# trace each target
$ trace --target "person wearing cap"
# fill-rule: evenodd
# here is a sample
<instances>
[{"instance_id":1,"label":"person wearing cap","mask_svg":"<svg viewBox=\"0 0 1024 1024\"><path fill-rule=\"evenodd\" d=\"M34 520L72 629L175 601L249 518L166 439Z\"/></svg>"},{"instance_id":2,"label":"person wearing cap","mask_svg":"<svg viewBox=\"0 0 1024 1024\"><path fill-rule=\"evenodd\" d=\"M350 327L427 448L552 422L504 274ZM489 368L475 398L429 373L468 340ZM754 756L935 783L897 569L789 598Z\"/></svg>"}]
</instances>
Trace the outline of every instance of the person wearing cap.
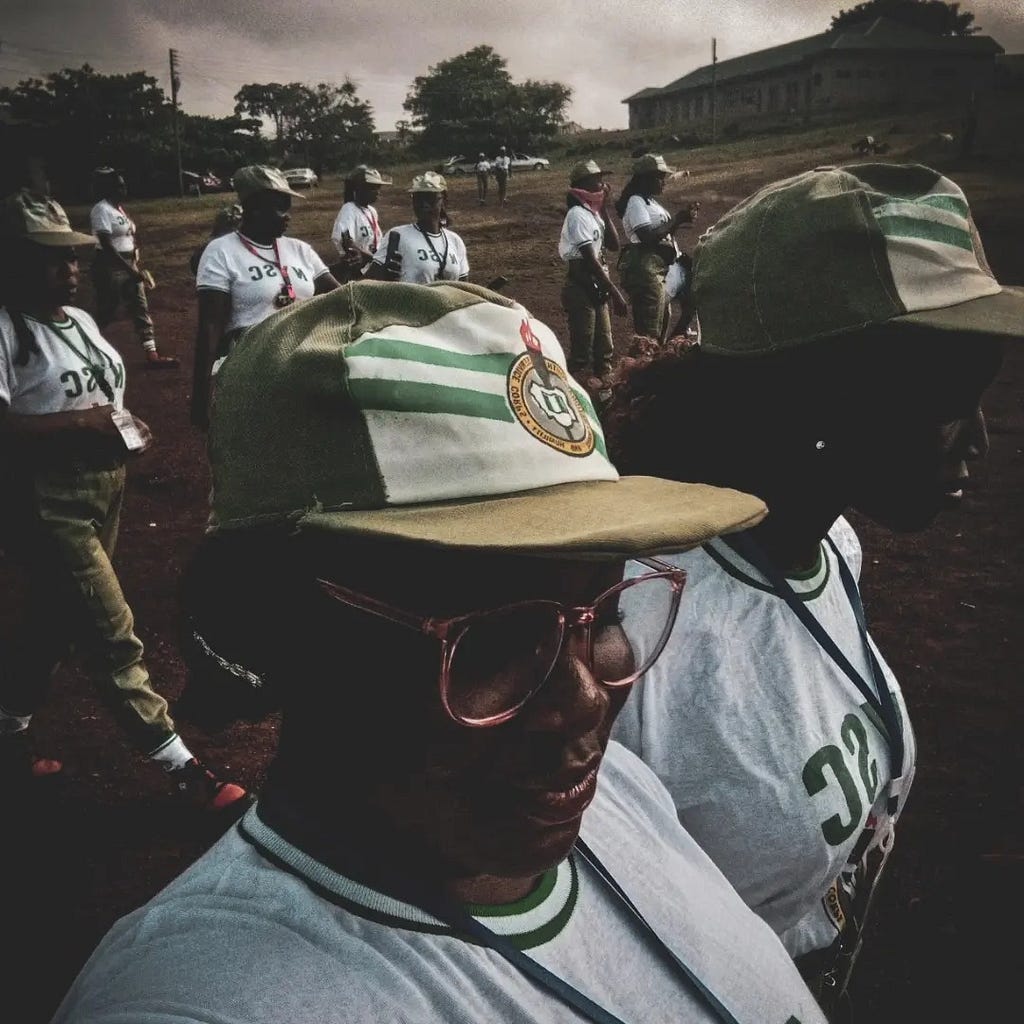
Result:
<instances>
[{"instance_id":1,"label":"person wearing cap","mask_svg":"<svg viewBox=\"0 0 1024 1024\"><path fill-rule=\"evenodd\" d=\"M336 218L331 235L331 239L341 258L334 275L339 281L354 279L360 276L366 265L370 262L380 243L381 233L378 212L373 205L382 186L392 184L375 169L361 165L345 178L344 202Z\"/></svg>"},{"instance_id":2,"label":"person wearing cap","mask_svg":"<svg viewBox=\"0 0 1024 1024\"><path fill-rule=\"evenodd\" d=\"M858 586L863 554L844 512L849 508L895 531L923 530L965 484L983 392L999 369L1001 340L1024 337L1024 289L1001 287L990 272L962 189L927 167L868 164L816 170L768 185L736 206L702 237L695 251L694 292L702 340L637 362L623 374L605 418L611 452L619 469L738 488L762 496L771 511L757 527L668 560L687 572L690 595L661 659L636 690L616 728L616 737L641 755L670 789L681 821L759 915L773 927L834 1013L843 994L871 899L914 775L915 740L899 685L867 632ZM627 603L625 614L644 615L643 605Z\"/></svg>"},{"instance_id":3,"label":"person wearing cap","mask_svg":"<svg viewBox=\"0 0 1024 1024\"><path fill-rule=\"evenodd\" d=\"M152 278L141 268L136 237L136 225L124 208L127 188L124 178L113 168L98 168L93 175L94 189L99 198L90 211L90 224L95 237L95 255L90 269L97 307L96 320L102 330L114 321L122 306L131 316L136 334L146 355L146 367L150 369L173 369L179 366L178 358L160 354L157 349L154 326L146 294L147 283L152 287Z\"/></svg>"},{"instance_id":4,"label":"person wearing cap","mask_svg":"<svg viewBox=\"0 0 1024 1024\"><path fill-rule=\"evenodd\" d=\"M42 782L62 773L60 761L33 756L29 723L45 702L52 675L74 645L83 658L88 675L135 749L166 771L173 790L200 806L222 811L245 798L242 787L221 781L196 759L177 732L164 699L154 690L129 608L111 561L117 536L129 452L143 449L149 431L124 407L125 365L87 312L73 306L79 279L77 248L93 244L92 236L73 231L63 208L53 200L24 189L4 200L0 214L0 283L0 457L4 486L0 501L0 545L24 570L28 589L18 622L0 658L0 787L6 796L31 797Z\"/></svg>"},{"instance_id":5,"label":"person wearing cap","mask_svg":"<svg viewBox=\"0 0 1024 1024\"><path fill-rule=\"evenodd\" d=\"M447 186L443 175L428 171L414 178L409 189L415 218L414 222L391 230L383 238L364 274L370 279L422 284L443 280L466 280L470 270L464 242L460 236L447 228Z\"/></svg>"},{"instance_id":6,"label":"person wearing cap","mask_svg":"<svg viewBox=\"0 0 1024 1024\"><path fill-rule=\"evenodd\" d=\"M204 428L208 419L212 380L229 352L246 330L280 309L340 286L318 254L308 243L284 236L289 223L292 198L304 198L290 187L279 169L253 164L242 168L232 177L243 213L237 228L209 242L199 262L196 279L199 302L198 324L191 404L191 422Z\"/></svg>"},{"instance_id":7,"label":"person wearing cap","mask_svg":"<svg viewBox=\"0 0 1024 1024\"><path fill-rule=\"evenodd\" d=\"M610 372L614 359L614 347L609 310L610 301L617 315L626 315L627 307L621 292L612 282L602 257L604 246L613 251L619 248L619 237L608 210L609 185L604 181L604 172L593 159L576 163L570 172L570 188L566 198L567 208L558 245L559 256L566 263L567 274L561 297L568 321L570 345L568 369L581 382L595 376L602 380Z\"/></svg>"},{"instance_id":8,"label":"person wearing cap","mask_svg":"<svg viewBox=\"0 0 1024 1024\"><path fill-rule=\"evenodd\" d=\"M505 146L501 146L491 166L494 174L498 192L499 202L503 205L507 205L507 190L508 182L512 175L512 166L510 157Z\"/></svg>"},{"instance_id":9,"label":"person wearing cap","mask_svg":"<svg viewBox=\"0 0 1024 1024\"><path fill-rule=\"evenodd\" d=\"M430 289L358 281L315 304L298 305L256 327L224 368L210 432L214 493L212 526L183 585L190 673L181 708L212 721L282 709L279 745L255 809L149 904L115 924L62 1001L55 1023L99 1024L130 1016L156 1024L229 1018L248 1022L473 1021L824 1021L777 938L742 903L676 821L671 802L650 769L606 737L633 681L655 660L682 593L682 574L663 571L656 553L687 548L760 519L761 501L728 489L618 476L605 456L599 423L585 392L569 377L558 338L521 306L472 285L444 283ZM624 562L641 559L627 589L655 591L659 612L633 622L619 617Z\"/></svg>"},{"instance_id":10,"label":"person wearing cap","mask_svg":"<svg viewBox=\"0 0 1024 1024\"><path fill-rule=\"evenodd\" d=\"M670 266L681 253L673 235L680 227L692 223L700 204L693 201L672 215L655 198L663 193L666 180L676 171L659 154L646 154L634 161L631 177L614 205L622 221L627 243L622 248L618 263L619 278L629 297L635 334L660 340L665 332L668 308L663 282Z\"/></svg>"},{"instance_id":11,"label":"person wearing cap","mask_svg":"<svg viewBox=\"0 0 1024 1024\"><path fill-rule=\"evenodd\" d=\"M237 229L241 223L242 209L239 204L235 203L223 207L217 211L208 238L194 249L189 259L189 266L191 274L195 277L198 271L199 262L206 247L210 241Z\"/></svg>"},{"instance_id":12,"label":"person wearing cap","mask_svg":"<svg viewBox=\"0 0 1024 1024\"><path fill-rule=\"evenodd\" d=\"M475 167L478 195L478 203L482 205L486 203L491 165L484 152L479 152Z\"/></svg>"}]
</instances>

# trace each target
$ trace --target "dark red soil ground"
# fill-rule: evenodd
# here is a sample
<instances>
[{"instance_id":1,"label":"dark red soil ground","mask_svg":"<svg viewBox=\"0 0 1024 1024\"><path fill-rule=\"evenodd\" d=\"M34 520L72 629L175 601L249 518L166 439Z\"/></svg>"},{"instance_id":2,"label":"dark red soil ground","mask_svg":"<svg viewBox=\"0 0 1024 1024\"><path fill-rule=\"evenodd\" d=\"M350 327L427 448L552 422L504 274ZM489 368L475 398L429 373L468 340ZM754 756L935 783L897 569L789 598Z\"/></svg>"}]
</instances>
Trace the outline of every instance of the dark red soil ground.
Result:
<instances>
[{"instance_id":1,"label":"dark red soil ground","mask_svg":"<svg viewBox=\"0 0 1024 1024\"><path fill-rule=\"evenodd\" d=\"M885 884L880 894L855 985L859 1019L877 1024L986 1020L1005 1002L1018 976L1024 849L1021 691L1024 620L1020 509L1024 476L1024 349L1011 349L986 401L992 453L959 506L923 535L893 537L856 518L865 551L863 588L873 633L903 684L920 747L918 774ZM51 701L33 726L42 750L66 760L67 778L59 798L14 821L4 813L0 846L9 858L3 878L0 1020L21 1024L45 1021L95 943L115 919L147 899L204 850L223 826L175 810L161 775L128 749L75 666L59 672ZM129 367L129 405L151 425L158 443L132 464L117 564L158 686L169 698L179 694L184 673L175 647L175 584L206 519L207 476L203 438L187 425L188 372L148 374L126 323L108 331ZM502 272L513 279L507 290L558 330L564 322L557 302L561 278L555 248L565 186L562 172L514 178L508 211L474 206L470 181L453 182L453 209L480 282ZM149 265L160 283L151 300L162 347L190 364L195 311L185 260L204 234L216 200L190 206L173 222L154 208L147 231L146 203L129 207L143 228ZM1024 206L1019 169L978 163L953 169L970 196L996 273L1005 283L1024 283ZM706 224L761 182L842 156L826 153L707 168L684 182L686 195L702 199ZM200 754L246 785L257 786L274 746L275 723L237 728L219 737L186 736ZM291 232L328 253L327 236L340 196L325 186L298 213ZM0 626L17 600L16 576L0 558ZM404 194L397 186L380 205L385 225L407 220ZM630 334L619 322L620 344Z\"/></svg>"}]
</instances>

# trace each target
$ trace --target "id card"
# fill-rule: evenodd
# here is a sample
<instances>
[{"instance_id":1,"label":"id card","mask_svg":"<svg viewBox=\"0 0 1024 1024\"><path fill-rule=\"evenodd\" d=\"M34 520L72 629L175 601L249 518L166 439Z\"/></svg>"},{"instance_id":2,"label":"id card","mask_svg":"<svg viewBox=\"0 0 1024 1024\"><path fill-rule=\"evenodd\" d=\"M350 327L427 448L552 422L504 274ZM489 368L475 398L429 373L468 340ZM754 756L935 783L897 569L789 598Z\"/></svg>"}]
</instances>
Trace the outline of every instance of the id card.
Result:
<instances>
[{"instance_id":1,"label":"id card","mask_svg":"<svg viewBox=\"0 0 1024 1024\"><path fill-rule=\"evenodd\" d=\"M126 447L129 452L140 452L146 450L152 442L152 435L145 423L135 417L126 409L116 410L111 413L112 419L119 432Z\"/></svg>"}]
</instances>

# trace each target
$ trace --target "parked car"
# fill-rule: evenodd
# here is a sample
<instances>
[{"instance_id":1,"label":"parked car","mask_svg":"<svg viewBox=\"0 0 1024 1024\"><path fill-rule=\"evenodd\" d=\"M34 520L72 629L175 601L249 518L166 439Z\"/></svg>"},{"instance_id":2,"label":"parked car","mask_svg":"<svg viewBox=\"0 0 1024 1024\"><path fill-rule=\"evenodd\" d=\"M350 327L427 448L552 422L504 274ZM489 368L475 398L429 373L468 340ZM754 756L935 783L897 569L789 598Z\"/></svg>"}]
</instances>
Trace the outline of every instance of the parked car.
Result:
<instances>
[{"instance_id":1,"label":"parked car","mask_svg":"<svg viewBox=\"0 0 1024 1024\"><path fill-rule=\"evenodd\" d=\"M476 161L468 158L462 155L453 155L436 167L436 170L443 175L461 175L475 173Z\"/></svg>"},{"instance_id":2,"label":"parked car","mask_svg":"<svg viewBox=\"0 0 1024 1024\"><path fill-rule=\"evenodd\" d=\"M285 169L282 173L290 187L297 188L310 188L317 187L319 183L318 175L310 168L306 167Z\"/></svg>"},{"instance_id":3,"label":"parked car","mask_svg":"<svg viewBox=\"0 0 1024 1024\"><path fill-rule=\"evenodd\" d=\"M205 193L223 191L227 190L231 187L230 183L226 183L210 171L202 172L182 171L182 182L186 194L200 195Z\"/></svg>"},{"instance_id":4,"label":"parked car","mask_svg":"<svg viewBox=\"0 0 1024 1024\"><path fill-rule=\"evenodd\" d=\"M513 169L521 169L544 170L550 168L550 162L548 159L529 155L519 152L513 152L511 155L511 165Z\"/></svg>"}]
</instances>

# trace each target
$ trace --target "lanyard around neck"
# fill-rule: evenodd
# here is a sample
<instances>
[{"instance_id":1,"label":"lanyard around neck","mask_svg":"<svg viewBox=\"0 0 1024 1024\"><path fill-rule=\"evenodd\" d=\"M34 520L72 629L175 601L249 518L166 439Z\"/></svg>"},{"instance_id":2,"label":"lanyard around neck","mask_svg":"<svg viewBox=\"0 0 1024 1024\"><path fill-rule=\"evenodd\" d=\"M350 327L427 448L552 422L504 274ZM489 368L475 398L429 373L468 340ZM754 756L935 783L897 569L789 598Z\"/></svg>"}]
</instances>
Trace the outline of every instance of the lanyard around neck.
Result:
<instances>
[{"instance_id":1,"label":"lanyard around neck","mask_svg":"<svg viewBox=\"0 0 1024 1024\"><path fill-rule=\"evenodd\" d=\"M904 772L905 746L902 717L896 706L883 671L868 636L863 606L857 585L848 566L831 537L826 538L835 556L843 586L855 618L863 650L872 675L872 682L868 682L854 666L806 605L795 592L789 582L759 545L742 532L722 539L731 547L766 576L776 590L825 652L850 680L882 721L890 753L892 779L889 784L889 813L895 813L899 806Z\"/></svg>"},{"instance_id":2,"label":"lanyard around neck","mask_svg":"<svg viewBox=\"0 0 1024 1024\"><path fill-rule=\"evenodd\" d=\"M50 321L38 321L52 333L89 367L101 391L111 404L115 399L114 391L106 377L107 366L104 365L104 357L113 370L112 360L103 354L84 331L79 323L67 314L70 322L74 327L85 349L85 353L81 352L64 332Z\"/></svg>"},{"instance_id":3,"label":"lanyard around neck","mask_svg":"<svg viewBox=\"0 0 1024 1024\"><path fill-rule=\"evenodd\" d=\"M380 234L379 223L372 206L368 205L364 207L361 206L360 209L369 222L371 226L373 238L373 249L376 250L380 241Z\"/></svg>"},{"instance_id":4,"label":"lanyard around neck","mask_svg":"<svg viewBox=\"0 0 1024 1024\"><path fill-rule=\"evenodd\" d=\"M444 248L443 257L439 255L433 243L429 233L417 223L416 227L424 237L435 258L439 261L440 268L439 277L443 279L446 271L449 252L449 240L446 232L442 225L440 230L441 236L444 242Z\"/></svg>"},{"instance_id":5,"label":"lanyard around neck","mask_svg":"<svg viewBox=\"0 0 1024 1024\"><path fill-rule=\"evenodd\" d=\"M292 299L296 297L294 289L291 283L287 267L281 260L277 238L273 241L272 246L274 253L274 260L270 259L258 251L250 241L238 231L235 233L245 248L252 254L266 263L276 267L282 277L282 292Z\"/></svg>"}]
</instances>

